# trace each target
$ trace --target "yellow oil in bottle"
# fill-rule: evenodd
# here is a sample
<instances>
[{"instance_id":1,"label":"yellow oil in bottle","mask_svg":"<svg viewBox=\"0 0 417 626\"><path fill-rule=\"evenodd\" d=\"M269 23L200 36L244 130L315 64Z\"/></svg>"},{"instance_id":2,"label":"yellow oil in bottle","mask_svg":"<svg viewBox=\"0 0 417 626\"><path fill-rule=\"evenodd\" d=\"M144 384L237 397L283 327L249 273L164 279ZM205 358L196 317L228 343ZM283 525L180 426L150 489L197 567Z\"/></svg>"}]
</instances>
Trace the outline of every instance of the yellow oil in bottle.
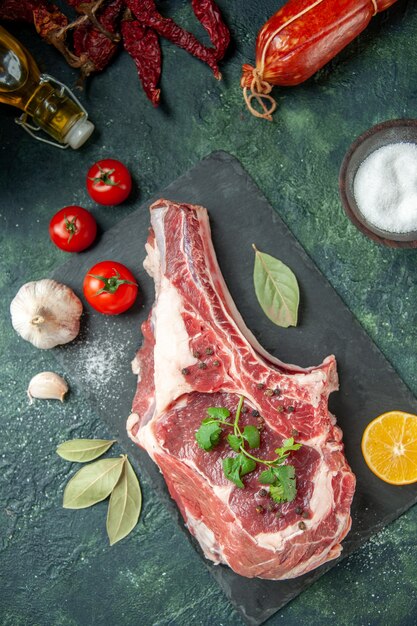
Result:
<instances>
[{"instance_id":1,"label":"yellow oil in bottle","mask_svg":"<svg viewBox=\"0 0 417 626\"><path fill-rule=\"evenodd\" d=\"M34 123L48 134L60 144L77 148L85 142L91 134L94 128L93 124L88 120L86 112L67 88L51 78L41 74L32 56L16 39L0 26L0 102L12 105L22 110L24 115L19 122L27 128L34 129L26 123L27 115L31 117Z\"/></svg>"}]
</instances>

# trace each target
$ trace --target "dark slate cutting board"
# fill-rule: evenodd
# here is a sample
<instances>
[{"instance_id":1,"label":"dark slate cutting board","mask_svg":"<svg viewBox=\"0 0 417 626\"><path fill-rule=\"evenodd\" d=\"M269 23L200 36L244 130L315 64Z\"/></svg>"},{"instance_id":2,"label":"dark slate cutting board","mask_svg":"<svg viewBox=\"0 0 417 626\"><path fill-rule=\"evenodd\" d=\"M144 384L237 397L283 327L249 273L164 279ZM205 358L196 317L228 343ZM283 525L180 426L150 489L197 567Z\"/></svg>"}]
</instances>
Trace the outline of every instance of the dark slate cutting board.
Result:
<instances>
[{"instance_id":1,"label":"dark slate cutting board","mask_svg":"<svg viewBox=\"0 0 417 626\"><path fill-rule=\"evenodd\" d=\"M169 496L162 477L149 457L126 438L125 427L135 389L135 378L130 371L130 362L141 342L140 324L146 317L153 299L153 284L142 268L149 221L148 206L159 197L205 205L209 210L215 247L222 270L233 297L247 324L265 348L283 360L305 366L318 364L331 352L337 357L341 385L339 391L331 396L330 406L343 430L347 457L357 477L357 489L352 507L353 527L344 543L343 556L347 555L417 501L417 486L395 487L383 483L367 469L360 451L361 436L366 424L380 413L393 409L417 412L417 401L271 207L239 163L231 156L221 151L209 156L106 233L92 250L74 257L54 272L54 278L71 286L80 296L82 276L98 260L111 259L127 264L135 273L143 290L143 299L129 313L116 317L103 317L87 308L81 336L71 344L54 351L63 368L80 386L114 434L141 468L146 468L155 487L198 551L199 547L186 530L175 505ZM278 582L242 578L225 566L213 566L201 556L215 578L249 625L259 625L334 565L334 561L298 579ZM279 329L265 317L256 301L252 282L253 258L252 242L261 250L278 257L290 266L298 278L301 292L300 324L294 329Z\"/></svg>"}]
</instances>

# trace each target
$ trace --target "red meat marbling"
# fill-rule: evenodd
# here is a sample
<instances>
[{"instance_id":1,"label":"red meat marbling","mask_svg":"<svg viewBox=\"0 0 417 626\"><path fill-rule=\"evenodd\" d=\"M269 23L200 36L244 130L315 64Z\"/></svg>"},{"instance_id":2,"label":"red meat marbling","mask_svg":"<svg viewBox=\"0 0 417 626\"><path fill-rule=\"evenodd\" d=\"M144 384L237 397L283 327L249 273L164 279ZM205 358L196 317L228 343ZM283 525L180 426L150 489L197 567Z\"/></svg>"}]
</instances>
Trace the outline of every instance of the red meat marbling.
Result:
<instances>
[{"instance_id":1,"label":"red meat marbling","mask_svg":"<svg viewBox=\"0 0 417 626\"><path fill-rule=\"evenodd\" d=\"M356 481L343 453L342 434L328 408L328 396L338 385L335 358L330 356L319 366L305 369L283 363L266 352L247 329L230 296L219 268L211 240L207 211L202 207L159 200L151 206L152 229L148 240L145 267L155 281L156 297L149 317L142 327L144 342L133 363L133 369L138 375L138 386L127 428L130 437L147 451L162 471L172 497L176 500L189 530L198 540L207 558L217 563L224 563L243 576L282 579L299 576L338 556L341 551L340 543L351 527L350 508ZM226 407L234 414L241 394L245 399L240 424L261 425L261 445L257 453L267 460L275 457L274 450L294 434L303 447L291 456L297 479L297 495L294 501L278 505L274 503L258 480L261 467L244 477L245 489L238 488L224 476L221 459L231 454L224 440L211 452L205 452L196 444L195 433L210 406ZM268 395L265 390L279 388L279 393Z\"/></svg>"}]
</instances>

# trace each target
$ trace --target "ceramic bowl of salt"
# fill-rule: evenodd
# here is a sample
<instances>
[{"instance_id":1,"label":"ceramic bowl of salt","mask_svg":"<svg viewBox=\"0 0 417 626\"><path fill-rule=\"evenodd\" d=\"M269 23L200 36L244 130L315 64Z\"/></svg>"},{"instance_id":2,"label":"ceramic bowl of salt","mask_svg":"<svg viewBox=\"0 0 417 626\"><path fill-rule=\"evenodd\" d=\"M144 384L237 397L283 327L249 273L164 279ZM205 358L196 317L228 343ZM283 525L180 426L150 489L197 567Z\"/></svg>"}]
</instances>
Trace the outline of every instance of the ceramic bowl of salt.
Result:
<instances>
[{"instance_id":1,"label":"ceramic bowl of salt","mask_svg":"<svg viewBox=\"0 0 417 626\"><path fill-rule=\"evenodd\" d=\"M345 156L339 173L339 189L342 202L348 217L359 230L378 243L393 247L417 247L417 120L399 119L384 122L372 127L354 141Z\"/></svg>"}]
</instances>

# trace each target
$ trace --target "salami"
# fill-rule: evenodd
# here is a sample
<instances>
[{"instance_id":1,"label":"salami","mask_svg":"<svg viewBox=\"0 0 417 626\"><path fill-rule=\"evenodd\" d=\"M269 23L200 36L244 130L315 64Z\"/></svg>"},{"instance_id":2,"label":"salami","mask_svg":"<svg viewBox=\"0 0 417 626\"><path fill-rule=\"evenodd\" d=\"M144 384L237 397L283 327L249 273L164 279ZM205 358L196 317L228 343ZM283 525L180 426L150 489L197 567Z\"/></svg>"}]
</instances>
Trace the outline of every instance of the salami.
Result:
<instances>
[{"instance_id":1,"label":"salami","mask_svg":"<svg viewBox=\"0 0 417 626\"><path fill-rule=\"evenodd\" d=\"M273 85L290 86L296 85L308 79L362 32L376 13L385 10L397 0L290 0L267 21L258 33L256 44L256 67L247 64L243 65L241 83L246 103L251 113L257 117L272 120L272 114L276 107L276 102L270 94ZM261 107L260 111L252 106L255 99Z\"/></svg>"}]
</instances>

